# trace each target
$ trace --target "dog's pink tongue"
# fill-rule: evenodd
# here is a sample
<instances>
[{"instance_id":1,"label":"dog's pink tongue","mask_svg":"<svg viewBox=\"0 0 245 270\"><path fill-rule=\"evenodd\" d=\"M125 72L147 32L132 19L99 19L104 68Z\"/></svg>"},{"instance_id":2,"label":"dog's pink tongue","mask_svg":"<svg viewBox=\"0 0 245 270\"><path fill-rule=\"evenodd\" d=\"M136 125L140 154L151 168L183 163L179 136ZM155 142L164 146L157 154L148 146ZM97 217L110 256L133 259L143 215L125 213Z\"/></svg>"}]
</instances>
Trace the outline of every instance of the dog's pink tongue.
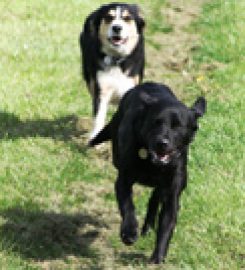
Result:
<instances>
[{"instance_id":1,"label":"dog's pink tongue","mask_svg":"<svg viewBox=\"0 0 245 270\"><path fill-rule=\"evenodd\" d=\"M165 155L158 155L158 158L162 161L160 162L166 163L170 162L169 161L170 156L167 154L163 154Z\"/></svg>"}]
</instances>

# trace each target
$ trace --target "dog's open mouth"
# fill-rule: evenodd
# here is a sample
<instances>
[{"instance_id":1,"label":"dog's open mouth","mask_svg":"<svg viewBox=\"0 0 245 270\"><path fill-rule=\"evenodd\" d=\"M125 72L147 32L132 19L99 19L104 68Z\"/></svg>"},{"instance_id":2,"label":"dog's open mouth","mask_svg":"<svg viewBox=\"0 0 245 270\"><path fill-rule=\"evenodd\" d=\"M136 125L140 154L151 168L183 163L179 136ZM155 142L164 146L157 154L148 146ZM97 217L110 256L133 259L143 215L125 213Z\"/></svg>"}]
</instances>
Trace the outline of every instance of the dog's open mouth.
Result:
<instances>
[{"instance_id":1,"label":"dog's open mouth","mask_svg":"<svg viewBox=\"0 0 245 270\"><path fill-rule=\"evenodd\" d=\"M170 162L171 157L171 153L167 154L158 154L157 152L157 159L162 162L162 163L167 164Z\"/></svg>"},{"instance_id":2,"label":"dog's open mouth","mask_svg":"<svg viewBox=\"0 0 245 270\"><path fill-rule=\"evenodd\" d=\"M165 152L157 151L153 152L153 162L159 163L162 164L166 164L170 163L172 159L176 156L177 152L175 150L171 150L173 151Z\"/></svg>"},{"instance_id":3,"label":"dog's open mouth","mask_svg":"<svg viewBox=\"0 0 245 270\"><path fill-rule=\"evenodd\" d=\"M108 39L112 45L117 46L119 46L125 44L127 42L128 38L123 38L120 36L113 36L109 38Z\"/></svg>"}]
</instances>

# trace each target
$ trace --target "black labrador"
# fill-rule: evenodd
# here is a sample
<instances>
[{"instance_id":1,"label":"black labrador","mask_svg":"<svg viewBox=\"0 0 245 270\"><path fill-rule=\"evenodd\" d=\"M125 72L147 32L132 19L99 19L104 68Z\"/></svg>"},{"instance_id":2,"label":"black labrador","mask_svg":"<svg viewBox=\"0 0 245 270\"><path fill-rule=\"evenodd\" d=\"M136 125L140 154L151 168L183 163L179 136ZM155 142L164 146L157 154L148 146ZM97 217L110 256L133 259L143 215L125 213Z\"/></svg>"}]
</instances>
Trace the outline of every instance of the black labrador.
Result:
<instances>
[{"instance_id":1,"label":"black labrador","mask_svg":"<svg viewBox=\"0 0 245 270\"><path fill-rule=\"evenodd\" d=\"M132 187L135 182L154 188L148 204L148 209L142 231L142 235L146 234L150 228L154 228L156 219L158 218L157 238L154 251L151 258L151 263L160 263L165 257L167 253L169 243L177 220L177 214L179 207L180 194L187 184L187 162L188 148L198 128L198 119L206 112L206 102L203 97L199 97L191 108L189 108L179 101L168 87L157 83L148 82L137 86L126 94L122 100L118 109L114 116L108 125L89 143L91 147L107 140L112 140L113 152L113 162L118 171L118 175L115 187L116 194L122 219L121 228L121 238L124 243L128 245L132 244L136 241L138 225L135 215L135 210L132 198Z\"/></svg>"}]
</instances>

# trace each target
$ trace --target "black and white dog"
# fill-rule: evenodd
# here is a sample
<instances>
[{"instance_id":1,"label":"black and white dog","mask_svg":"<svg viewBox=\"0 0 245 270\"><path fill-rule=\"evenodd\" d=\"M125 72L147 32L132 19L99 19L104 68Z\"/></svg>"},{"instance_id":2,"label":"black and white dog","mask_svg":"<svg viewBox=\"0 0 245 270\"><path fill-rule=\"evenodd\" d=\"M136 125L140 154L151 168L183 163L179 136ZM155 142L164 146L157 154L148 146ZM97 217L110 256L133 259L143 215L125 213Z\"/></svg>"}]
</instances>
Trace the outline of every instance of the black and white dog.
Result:
<instances>
[{"instance_id":1,"label":"black and white dog","mask_svg":"<svg viewBox=\"0 0 245 270\"><path fill-rule=\"evenodd\" d=\"M181 193L186 186L187 182L187 162L188 148L198 128L198 119L205 113L206 107L206 100L202 97L198 98L192 107L188 108L176 98L169 88L163 85L154 83L146 83L137 86L126 94L122 99L117 112L111 120L89 144L93 146L107 140L112 140L113 152L113 162L118 171L118 175L115 187L118 204L122 219L121 228L121 238L124 243L128 245L133 244L137 238L137 229L138 225L135 213L132 197L132 187L134 183L139 183L154 188L148 204L148 208L144 224L142 230L142 235L146 234L150 228L155 226L155 221L158 220L157 237L155 247L151 259L151 263L160 263L167 253L168 246L176 223L180 197ZM158 211L159 215L157 219Z\"/></svg>"},{"instance_id":2,"label":"black and white dog","mask_svg":"<svg viewBox=\"0 0 245 270\"><path fill-rule=\"evenodd\" d=\"M140 14L138 6L122 3L112 3L101 7L88 16L85 22L83 31L80 36L80 46L82 54L82 62L83 76L86 82L93 101L93 112L95 119L94 128L90 136L92 139L104 126L108 106L111 100L118 102L127 91L141 82L144 71L144 42L143 31L145 23Z\"/></svg>"}]
</instances>

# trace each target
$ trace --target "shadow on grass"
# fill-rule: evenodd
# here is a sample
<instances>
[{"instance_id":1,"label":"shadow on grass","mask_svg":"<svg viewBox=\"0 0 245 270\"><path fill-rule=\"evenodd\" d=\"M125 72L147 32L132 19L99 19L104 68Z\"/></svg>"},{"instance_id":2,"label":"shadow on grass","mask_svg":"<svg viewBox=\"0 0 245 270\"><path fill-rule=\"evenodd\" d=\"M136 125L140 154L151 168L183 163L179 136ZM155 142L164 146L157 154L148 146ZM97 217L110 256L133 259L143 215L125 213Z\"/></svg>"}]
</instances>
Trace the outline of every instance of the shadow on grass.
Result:
<instances>
[{"instance_id":1,"label":"shadow on grass","mask_svg":"<svg viewBox=\"0 0 245 270\"><path fill-rule=\"evenodd\" d=\"M145 254L137 252L129 251L131 252L123 252L119 253L119 255L117 259L117 261L121 264L125 266L132 265L139 265L146 264L146 266L149 262L149 259Z\"/></svg>"},{"instance_id":2,"label":"shadow on grass","mask_svg":"<svg viewBox=\"0 0 245 270\"><path fill-rule=\"evenodd\" d=\"M90 246L95 241L99 234L99 230L107 226L97 218L86 214L69 215L53 213L47 213L39 211L30 211L19 208L10 208L0 213L0 216L7 222L0 227L0 235L2 242L6 244L6 248L8 250L10 246L12 251L19 253L22 258L33 259L39 261L59 259L64 258L70 255L96 259L98 255L96 250Z\"/></svg>"},{"instance_id":3,"label":"shadow on grass","mask_svg":"<svg viewBox=\"0 0 245 270\"><path fill-rule=\"evenodd\" d=\"M80 119L75 115L71 115L65 116L52 120L46 119L28 120L22 121L19 117L14 114L9 113L5 112L0 112L0 139L13 139L32 137L49 137L54 139L72 143L78 145L78 149L80 145L76 143L76 138L80 138L90 130L91 123L90 119Z\"/></svg>"}]
</instances>

